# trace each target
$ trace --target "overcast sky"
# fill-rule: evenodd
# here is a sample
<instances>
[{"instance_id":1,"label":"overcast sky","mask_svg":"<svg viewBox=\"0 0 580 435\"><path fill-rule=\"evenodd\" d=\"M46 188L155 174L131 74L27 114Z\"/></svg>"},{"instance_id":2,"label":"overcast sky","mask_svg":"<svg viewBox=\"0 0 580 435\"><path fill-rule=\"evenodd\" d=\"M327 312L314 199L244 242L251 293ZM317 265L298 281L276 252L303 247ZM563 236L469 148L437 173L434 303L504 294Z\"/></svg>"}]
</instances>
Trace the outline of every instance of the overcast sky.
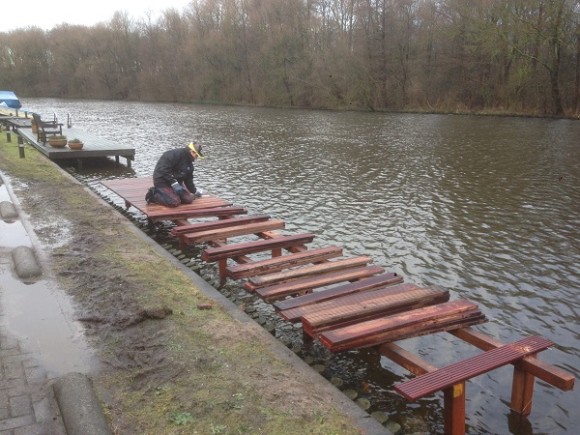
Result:
<instances>
[{"instance_id":1,"label":"overcast sky","mask_svg":"<svg viewBox=\"0 0 580 435\"><path fill-rule=\"evenodd\" d=\"M191 0L47 0L11 0L2 4L2 11L0 23L0 31L7 31L34 26L47 30L63 23L91 26L101 22L109 22L115 11L127 12L130 18L136 20L145 19L147 12L151 12L153 22L160 16L160 12L174 7L181 13Z\"/></svg>"}]
</instances>

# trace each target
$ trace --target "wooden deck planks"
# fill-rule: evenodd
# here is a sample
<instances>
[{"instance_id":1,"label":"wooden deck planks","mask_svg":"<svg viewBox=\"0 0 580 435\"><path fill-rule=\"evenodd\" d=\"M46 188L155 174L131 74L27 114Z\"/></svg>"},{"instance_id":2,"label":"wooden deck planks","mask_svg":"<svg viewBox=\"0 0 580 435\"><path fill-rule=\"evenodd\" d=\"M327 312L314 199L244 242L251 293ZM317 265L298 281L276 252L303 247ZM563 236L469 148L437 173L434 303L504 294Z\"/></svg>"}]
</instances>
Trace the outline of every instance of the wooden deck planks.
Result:
<instances>
[{"instance_id":1,"label":"wooden deck planks","mask_svg":"<svg viewBox=\"0 0 580 435\"><path fill-rule=\"evenodd\" d=\"M208 262L212 262L224 259L237 257L270 250L300 246L309 243L314 239L315 235L311 233L303 233L294 235L276 237L271 239L261 240L243 243L228 244L228 245L210 248L205 249L202 254L202 259Z\"/></svg>"},{"instance_id":2,"label":"wooden deck planks","mask_svg":"<svg viewBox=\"0 0 580 435\"><path fill-rule=\"evenodd\" d=\"M381 289L352 295L339 299L320 304L324 306L305 314L301 316L304 332L313 337L322 331L368 320L439 303L449 301L449 292L427 288L416 287L395 291L391 288ZM396 287L404 287L404 285Z\"/></svg>"},{"instance_id":3,"label":"wooden deck planks","mask_svg":"<svg viewBox=\"0 0 580 435\"><path fill-rule=\"evenodd\" d=\"M54 148L47 144L39 143L35 133L29 128L24 127L17 130L19 134L29 143L42 153L52 160L69 159L87 159L101 157L108 157L113 156L117 158L120 156L126 158L128 167L135 156L135 148L126 146L77 128L63 128L62 133L69 139L77 138L83 141L84 147L80 150L72 150L68 147L60 148Z\"/></svg>"},{"instance_id":4,"label":"wooden deck planks","mask_svg":"<svg viewBox=\"0 0 580 435\"><path fill-rule=\"evenodd\" d=\"M478 323L485 320L475 303L465 300L458 300L413 310L377 319L370 320L324 332L318 336L319 340L329 349L334 352L357 348L372 347L383 343L420 335L434 331L442 331L451 328L466 326L471 323L465 319L471 319Z\"/></svg>"},{"instance_id":5,"label":"wooden deck planks","mask_svg":"<svg viewBox=\"0 0 580 435\"><path fill-rule=\"evenodd\" d=\"M227 271L229 276L233 279L240 279L277 272L283 270L314 263L318 263L333 258L341 256L343 251L341 247L335 246L331 246L325 248L315 249L283 255L277 257L244 264L240 264L228 266Z\"/></svg>"},{"instance_id":6,"label":"wooden deck planks","mask_svg":"<svg viewBox=\"0 0 580 435\"><path fill-rule=\"evenodd\" d=\"M395 385L395 389L408 400L412 401L467 380L494 369L521 359L527 355L535 354L554 345L550 340L537 336L532 336L497 348L417 377L408 381Z\"/></svg>"},{"instance_id":7,"label":"wooden deck planks","mask_svg":"<svg viewBox=\"0 0 580 435\"><path fill-rule=\"evenodd\" d=\"M176 226L171 231L171 235L176 236L191 232L203 231L211 229L229 227L249 223L262 222L270 219L270 216L261 214L263 215L252 215L241 217L233 217L225 219L220 219L206 222L202 222L185 225Z\"/></svg>"},{"instance_id":8,"label":"wooden deck planks","mask_svg":"<svg viewBox=\"0 0 580 435\"><path fill-rule=\"evenodd\" d=\"M312 277L298 279L285 283L265 287L257 289L256 293L266 301L269 302L290 295L312 290L312 289L334 284L339 282L350 281L364 278L384 272L384 270L381 266L371 265L373 266L358 267L341 271L327 273Z\"/></svg>"},{"instance_id":9,"label":"wooden deck planks","mask_svg":"<svg viewBox=\"0 0 580 435\"><path fill-rule=\"evenodd\" d=\"M245 286L250 285L252 290L262 287L302 277L324 273L343 269L341 270L368 265L373 260L369 257L363 256L341 259L332 261L328 261L321 264L305 266L299 268L278 272L251 278Z\"/></svg>"},{"instance_id":10,"label":"wooden deck planks","mask_svg":"<svg viewBox=\"0 0 580 435\"><path fill-rule=\"evenodd\" d=\"M322 300L315 303L296 306L285 310L282 310L278 313L286 320L292 322L296 322L303 318L319 313L326 313L351 301L358 301L361 299L352 299L360 294L370 293L374 295L389 296L396 296L419 289L418 285L407 283L391 286L381 286L377 288L368 289L364 292L356 292L345 294L341 294L341 297ZM328 291L332 291L332 289L315 293L295 298L297 299L313 295L323 294ZM361 281L361 282L369 280L375 277L371 277Z\"/></svg>"},{"instance_id":11,"label":"wooden deck planks","mask_svg":"<svg viewBox=\"0 0 580 435\"><path fill-rule=\"evenodd\" d=\"M445 430L450 433L464 433L465 419L464 381L472 377L511 362L516 366L512 391L512 411L530 410L534 375L562 389L572 389L574 377L534 358L524 359L525 355L535 353L552 344L538 336L540 343L523 340L514 344L524 347L514 350L510 345L501 347L492 339L488 340L469 330L469 326L484 322L486 318L475 304L466 300L449 302L449 292L435 289L425 289L412 284L402 284L403 278L395 273L386 273L377 265L368 266L372 259L364 256L342 259L342 248L336 246L309 250L306 245L316 236L309 233L285 236L274 231L284 227L284 223L265 215L234 217L247 211L218 198L205 196L189 207L184 206L173 209L145 203L144 196L151 183L150 178L126 183L114 181L102 183L121 196L127 203L141 210L151 219L168 219L178 223L171 233L185 243L208 242L213 246L203 251L202 260L209 262L217 260L222 283L228 276L234 279L250 278L244 286L269 302L289 296L295 296L273 304L283 318L292 322L301 321L305 335L318 338L323 345L333 352L377 346L381 352L416 373L433 371L401 385L399 391L410 401L445 387ZM477 346L494 349L481 356L438 370L395 345L393 341L447 330ZM261 237L259 241L225 244L227 238L252 234ZM272 258L253 262L248 254L272 250ZM219 220L189 224L186 219L200 216L216 216ZM345 281L349 283L314 292L317 288L330 286ZM228 259L234 259L238 264L228 266ZM282 255L282 249L289 250L290 254Z\"/></svg>"},{"instance_id":12,"label":"wooden deck planks","mask_svg":"<svg viewBox=\"0 0 580 435\"><path fill-rule=\"evenodd\" d=\"M231 202L215 197L209 195L205 195L195 200L190 204L183 204L174 208L164 206L157 204L147 204L145 197L147 191L153 184L152 177L144 177L142 178L101 181L101 184L124 199L127 204L134 207L153 221L162 220L171 220L184 219L198 217L226 217L248 213L244 208L232 206Z\"/></svg>"},{"instance_id":13,"label":"wooden deck planks","mask_svg":"<svg viewBox=\"0 0 580 435\"><path fill-rule=\"evenodd\" d=\"M307 305L320 303L329 300L342 297L353 293L362 292L382 287L399 283L403 281L403 276L390 272L355 281L355 282L312 293L281 301L275 302L274 305L277 310L282 311Z\"/></svg>"},{"instance_id":14,"label":"wooden deck planks","mask_svg":"<svg viewBox=\"0 0 580 435\"><path fill-rule=\"evenodd\" d=\"M181 243L188 244L206 242L216 240L222 240L237 236L256 234L265 231L281 229L285 228L285 221L273 219L268 221L250 223L234 226L229 226L221 228L214 228L196 232L189 232L179 236Z\"/></svg>"},{"instance_id":15,"label":"wooden deck planks","mask_svg":"<svg viewBox=\"0 0 580 435\"><path fill-rule=\"evenodd\" d=\"M573 389L575 382L575 377L571 374L559 368L541 361L535 358L527 358L518 363L521 367L534 376L564 391L569 391ZM451 334L476 347L485 351L497 348L505 345L504 343L470 327L463 328L450 331Z\"/></svg>"}]
</instances>

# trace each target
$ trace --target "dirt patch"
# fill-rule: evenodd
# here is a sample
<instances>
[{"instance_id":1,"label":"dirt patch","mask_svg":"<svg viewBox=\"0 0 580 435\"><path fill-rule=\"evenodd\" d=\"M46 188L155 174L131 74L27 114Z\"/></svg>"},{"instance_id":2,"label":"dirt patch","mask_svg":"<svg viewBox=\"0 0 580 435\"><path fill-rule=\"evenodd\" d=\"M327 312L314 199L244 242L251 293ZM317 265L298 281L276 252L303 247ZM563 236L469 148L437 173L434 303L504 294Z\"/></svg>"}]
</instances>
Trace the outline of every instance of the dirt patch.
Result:
<instances>
[{"instance_id":1,"label":"dirt patch","mask_svg":"<svg viewBox=\"0 0 580 435\"><path fill-rule=\"evenodd\" d=\"M196 287L188 276L169 262L140 237L125 218L32 150L27 149L26 161L18 159L16 151L0 144L0 170L10 174L13 189L47 253L47 259L61 289L71 295L76 304L76 318L84 324L87 336L106 369L92 375L116 433L312 433L360 433L358 426L315 384L305 378L286 362L279 359L254 329L234 319Z\"/></svg>"}]
</instances>

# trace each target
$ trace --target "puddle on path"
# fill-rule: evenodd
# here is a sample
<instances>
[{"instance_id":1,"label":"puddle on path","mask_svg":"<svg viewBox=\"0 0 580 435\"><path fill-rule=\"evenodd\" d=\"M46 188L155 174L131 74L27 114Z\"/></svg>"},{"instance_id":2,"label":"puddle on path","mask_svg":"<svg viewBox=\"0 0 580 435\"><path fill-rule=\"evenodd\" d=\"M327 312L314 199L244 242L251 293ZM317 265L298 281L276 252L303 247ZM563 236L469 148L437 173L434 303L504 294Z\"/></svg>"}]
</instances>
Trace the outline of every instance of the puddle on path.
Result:
<instances>
[{"instance_id":1,"label":"puddle on path","mask_svg":"<svg viewBox=\"0 0 580 435\"><path fill-rule=\"evenodd\" d=\"M34 355L35 359L42 365L50 378L61 376L70 372L88 373L98 369L98 363L84 338L82 325L78 322L71 321L74 317L74 310L68 296L61 291L53 280L46 277L33 283L24 283L14 274L11 255L12 248L19 246L32 246L31 240L23 224L19 220L9 223L0 220L0 311L1 309L0 326L4 334L16 338L24 349ZM0 201L11 201L4 185L0 186Z\"/></svg>"},{"instance_id":2,"label":"puddle on path","mask_svg":"<svg viewBox=\"0 0 580 435\"><path fill-rule=\"evenodd\" d=\"M31 243L30 239L24 227L18 222L8 223L0 219L0 247L9 248L20 246L26 246L30 247Z\"/></svg>"},{"instance_id":3,"label":"puddle on path","mask_svg":"<svg viewBox=\"0 0 580 435\"><path fill-rule=\"evenodd\" d=\"M35 358L44 368L50 377L57 377L70 372L76 372L87 373L97 368L96 360L84 340L82 326L76 322L69 321L74 312L67 299L62 297L59 290L54 288L49 282L43 280L30 284L25 284L12 275L10 260L4 263L5 255L0 266L0 303L3 313L1 326L7 335L14 336L27 351L34 354Z\"/></svg>"}]
</instances>

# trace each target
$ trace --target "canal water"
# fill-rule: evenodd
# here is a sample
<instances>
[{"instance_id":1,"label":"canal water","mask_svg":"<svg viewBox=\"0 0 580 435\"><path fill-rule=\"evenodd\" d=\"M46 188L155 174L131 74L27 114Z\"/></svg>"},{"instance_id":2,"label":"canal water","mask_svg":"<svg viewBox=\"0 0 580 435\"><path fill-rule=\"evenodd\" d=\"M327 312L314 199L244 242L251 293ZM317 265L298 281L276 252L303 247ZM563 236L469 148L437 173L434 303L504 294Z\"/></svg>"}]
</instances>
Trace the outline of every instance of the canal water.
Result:
<instances>
[{"instance_id":1,"label":"canal water","mask_svg":"<svg viewBox=\"0 0 580 435\"><path fill-rule=\"evenodd\" d=\"M286 221L288 233L305 231L318 234L315 245L341 244L348 255L368 255L388 270L402 274L407 282L450 289L452 299L466 298L477 303L490 321L477 328L506 343L536 333L557 344L539 357L580 377L580 239L580 121L445 115L363 113L166 104L31 99L22 103L46 117L55 113L63 122L69 114L74 126L137 149L132 169L111 164L88 167L76 175L107 197L97 181L104 179L149 176L161 152L185 145L192 140L201 142L208 157L197 164L196 183L208 192L245 206L251 212L266 213ZM467 384L468 433L509 433L540 434L575 433L580 424L580 392L561 392L541 382L536 382L532 415L522 422L509 417L512 369L507 366L476 378ZM391 389L393 384L409 377L408 372L370 351L325 356L324 376L341 380L371 401L369 412L382 411L402 425L402 433L442 431L442 401L439 395L409 405ZM402 346L441 366L478 353L474 348L444 333L404 341Z\"/></svg>"}]
</instances>

